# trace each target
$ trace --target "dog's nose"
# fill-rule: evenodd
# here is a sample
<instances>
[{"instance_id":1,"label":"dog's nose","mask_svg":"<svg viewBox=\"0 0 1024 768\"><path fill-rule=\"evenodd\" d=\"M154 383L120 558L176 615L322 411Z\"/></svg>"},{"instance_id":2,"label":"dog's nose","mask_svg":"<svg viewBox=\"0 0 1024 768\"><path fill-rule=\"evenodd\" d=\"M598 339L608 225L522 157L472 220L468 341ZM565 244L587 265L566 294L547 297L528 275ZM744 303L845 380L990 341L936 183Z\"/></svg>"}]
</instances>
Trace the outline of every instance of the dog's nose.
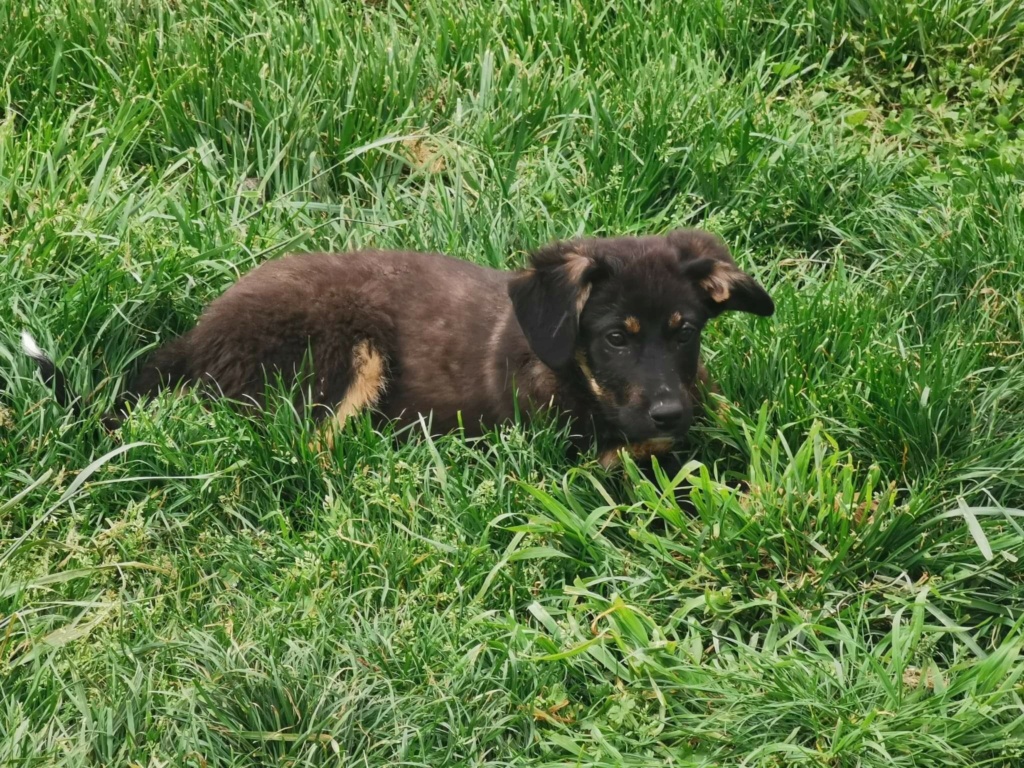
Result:
<instances>
[{"instance_id":1,"label":"dog's nose","mask_svg":"<svg viewBox=\"0 0 1024 768\"><path fill-rule=\"evenodd\" d=\"M657 427L665 429L676 426L681 420L684 414L684 408L681 402L675 401L661 401L653 404L649 410L649 415Z\"/></svg>"}]
</instances>

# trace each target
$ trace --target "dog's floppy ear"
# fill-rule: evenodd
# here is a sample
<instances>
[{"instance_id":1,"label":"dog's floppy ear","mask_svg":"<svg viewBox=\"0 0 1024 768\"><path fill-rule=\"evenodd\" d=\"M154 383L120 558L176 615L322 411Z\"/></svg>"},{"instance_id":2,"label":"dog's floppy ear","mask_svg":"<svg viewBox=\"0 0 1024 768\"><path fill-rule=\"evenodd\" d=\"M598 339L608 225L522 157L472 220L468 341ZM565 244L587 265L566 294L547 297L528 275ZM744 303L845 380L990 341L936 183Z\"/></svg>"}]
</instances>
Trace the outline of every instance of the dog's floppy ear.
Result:
<instances>
[{"instance_id":1,"label":"dog's floppy ear","mask_svg":"<svg viewBox=\"0 0 1024 768\"><path fill-rule=\"evenodd\" d=\"M510 282L508 290L517 320L532 350L545 365L555 370L564 368L573 358L579 323L579 317L590 293L591 281L600 269L597 260L581 252L579 245L571 243L554 243L531 254L531 267Z\"/></svg>"},{"instance_id":2,"label":"dog's floppy ear","mask_svg":"<svg viewBox=\"0 0 1024 768\"><path fill-rule=\"evenodd\" d=\"M676 230L667 236L670 243L678 250L684 275L694 280L707 293L713 317L730 310L746 312L765 317L773 315L775 307L773 300L765 290L753 277L739 269L723 240L714 234L699 230Z\"/></svg>"}]
</instances>

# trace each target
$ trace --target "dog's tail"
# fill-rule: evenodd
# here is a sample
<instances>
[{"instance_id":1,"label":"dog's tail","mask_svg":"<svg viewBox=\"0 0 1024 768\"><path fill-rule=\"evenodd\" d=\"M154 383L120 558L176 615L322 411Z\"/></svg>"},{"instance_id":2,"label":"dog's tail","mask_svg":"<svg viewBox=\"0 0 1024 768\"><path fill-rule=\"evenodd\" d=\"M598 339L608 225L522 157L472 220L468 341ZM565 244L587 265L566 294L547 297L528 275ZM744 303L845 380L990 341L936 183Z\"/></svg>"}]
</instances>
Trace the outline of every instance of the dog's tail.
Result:
<instances>
[{"instance_id":1,"label":"dog's tail","mask_svg":"<svg viewBox=\"0 0 1024 768\"><path fill-rule=\"evenodd\" d=\"M70 390L65 375L56 365L50 355L41 348L29 331L23 330L21 334L22 351L37 364L41 376L45 384L53 390L55 399L62 407L71 409L73 413L78 413L80 409L80 399Z\"/></svg>"},{"instance_id":2,"label":"dog's tail","mask_svg":"<svg viewBox=\"0 0 1024 768\"><path fill-rule=\"evenodd\" d=\"M182 339L176 339L156 351L133 379L130 387L117 398L113 407L102 416L101 423L108 430L116 430L128 415L131 406L135 405L142 396L154 396L163 388L190 380L187 352ZM22 351L37 364L44 383L53 390L55 400L63 407L68 409L77 416L82 413L83 399L71 390L65 376L49 354L42 349L28 330L21 332Z\"/></svg>"}]
</instances>

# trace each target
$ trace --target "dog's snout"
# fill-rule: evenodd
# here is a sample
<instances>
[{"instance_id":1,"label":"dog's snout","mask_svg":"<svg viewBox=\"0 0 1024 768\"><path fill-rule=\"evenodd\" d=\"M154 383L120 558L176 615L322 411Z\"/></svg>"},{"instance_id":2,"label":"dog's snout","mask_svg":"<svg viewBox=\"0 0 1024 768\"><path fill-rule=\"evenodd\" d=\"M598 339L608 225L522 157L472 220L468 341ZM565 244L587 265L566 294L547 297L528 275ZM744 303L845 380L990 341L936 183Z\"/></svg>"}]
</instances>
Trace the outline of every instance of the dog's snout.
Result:
<instances>
[{"instance_id":1,"label":"dog's snout","mask_svg":"<svg viewBox=\"0 0 1024 768\"><path fill-rule=\"evenodd\" d=\"M649 410L649 414L652 420L658 428L667 429L677 426L683 418L685 411L683 404L678 401L659 401L652 404Z\"/></svg>"}]
</instances>

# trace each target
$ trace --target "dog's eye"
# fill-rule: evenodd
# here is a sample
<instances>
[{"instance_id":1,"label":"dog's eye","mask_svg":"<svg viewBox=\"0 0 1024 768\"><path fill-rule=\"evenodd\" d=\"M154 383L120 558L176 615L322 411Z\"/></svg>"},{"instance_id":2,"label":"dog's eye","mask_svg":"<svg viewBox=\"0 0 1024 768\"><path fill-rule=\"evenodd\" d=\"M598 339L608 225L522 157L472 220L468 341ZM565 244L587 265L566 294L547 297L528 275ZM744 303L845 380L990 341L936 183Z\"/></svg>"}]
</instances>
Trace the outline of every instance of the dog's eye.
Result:
<instances>
[{"instance_id":1,"label":"dog's eye","mask_svg":"<svg viewBox=\"0 0 1024 768\"><path fill-rule=\"evenodd\" d=\"M691 325L685 325L679 329L676 334L676 339L677 343L682 344L689 342L694 336L696 332L696 328Z\"/></svg>"},{"instance_id":2,"label":"dog's eye","mask_svg":"<svg viewBox=\"0 0 1024 768\"><path fill-rule=\"evenodd\" d=\"M616 347L624 347L627 343L626 335L621 331L611 331L606 337L606 339L611 346Z\"/></svg>"}]
</instances>

